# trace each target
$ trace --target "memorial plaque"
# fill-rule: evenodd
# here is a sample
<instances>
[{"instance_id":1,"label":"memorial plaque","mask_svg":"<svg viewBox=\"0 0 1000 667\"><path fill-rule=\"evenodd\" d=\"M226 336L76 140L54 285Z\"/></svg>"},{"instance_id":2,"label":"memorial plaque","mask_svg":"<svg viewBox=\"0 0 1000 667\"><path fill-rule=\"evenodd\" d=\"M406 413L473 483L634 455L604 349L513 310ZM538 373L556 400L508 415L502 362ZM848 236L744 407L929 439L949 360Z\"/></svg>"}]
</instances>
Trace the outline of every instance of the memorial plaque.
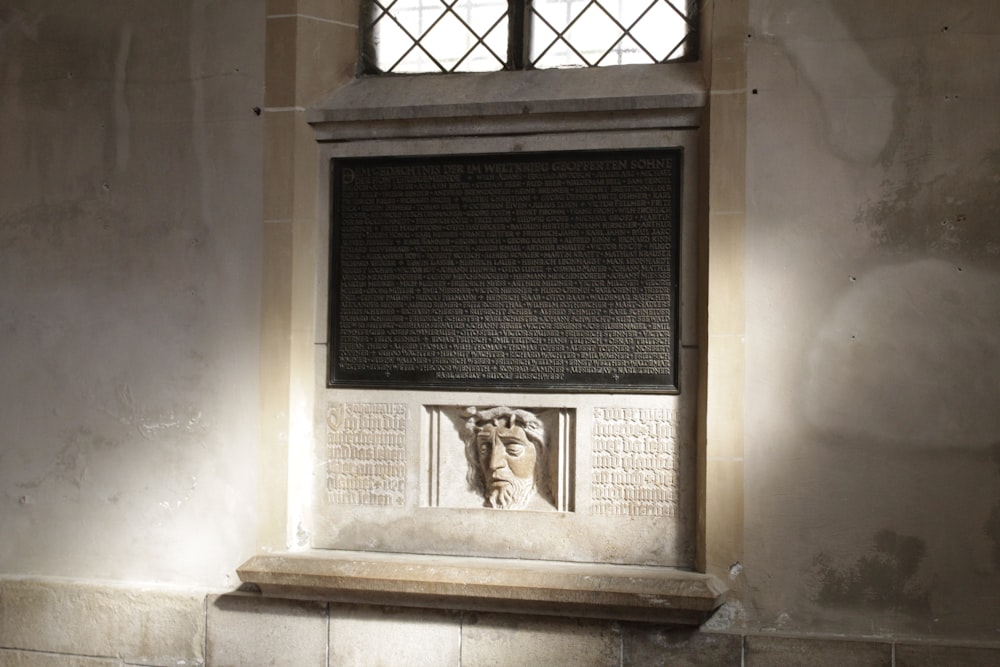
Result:
<instances>
[{"instance_id":1,"label":"memorial plaque","mask_svg":"<svg viewBox=\"0 0 1000 667\"><path fill-rule=\"evenodd\" d=\"M333 159L332 166L329 387L416 388L486 388L502 390L677 392L678 272L681 148Z\"/></svg>"}]
</instances>

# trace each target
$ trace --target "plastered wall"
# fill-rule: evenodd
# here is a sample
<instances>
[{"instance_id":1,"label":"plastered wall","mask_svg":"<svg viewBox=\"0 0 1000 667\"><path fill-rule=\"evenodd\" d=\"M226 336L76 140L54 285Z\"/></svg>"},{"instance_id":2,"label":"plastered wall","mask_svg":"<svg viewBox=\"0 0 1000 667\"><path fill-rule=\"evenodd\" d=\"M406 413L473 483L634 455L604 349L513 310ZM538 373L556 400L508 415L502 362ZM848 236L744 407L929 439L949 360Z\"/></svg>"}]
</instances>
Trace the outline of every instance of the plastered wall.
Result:
<instances>
[{"instance_id":1,"label":"plastered wall","mask_svg":"<svg viewBox=\"0 0 1000 667\"><path fill-rule=\"evenodd\" d=\"M311 357L288 341L310 340L313 276L292 258L312 248L316 155L304 109L349 73L354 34L346 2L239 1L155 3L12 1L0 9L0 575L114 580L130 591L141 581L229 589L231 571L262 543L277 548L296 540L296 523L286 521L287 473L302 456L286 449L294 414L311 385ZM738 378L741 413L720 412L707 431L731 440L706 506L743 502L742 519L716 528L732 557L706 554L739 594L712 626L723 631L925 637L996 641L1000 620L1000 388L997 382L1000 276L999 179L1000 12L991 0L927 3L848 0L750 0L746 36L746 137L738 133L726 155L746 150L746 204L722 195L706 214L732 254L707 260L740 274L736 300L711 302L725 326L713 341L740 372L710 369L716 387ZM730 44L716 50L739 99L712 101L716 109L741 110L742 55ZM149 657L136 647L134 661L170 665L170 656L204 660L202 644ZM393 621L366 612L365 628L383 636ZM195 595L183 604L205 633L205 610ZM732 19L735 2L716 0L713 13ZM327 60L337 63L324 77L304 75ZM152 618L169 607L143 593ZM721 128L713 152L734 138ZM73 652L74 645L53 643L45 650ZM113 648L95 648L87 655L116 655ZM24 600L45 591L28 583ZM712 94L733 95L729 80Z\"/></svg>"},{"instance_id":2,"label":"plastered wall","mask_svg":"<svg viewBox=\"0 0 1000 667\"><path fill-rule=\"evenodd\" d=\"M0 423L0 573L228 586L234 566L255 548L259 394L258 390L261 259L261 120L255 112L263 97L263 1L163 2L13 0L0 4Z\"/></svg>"},{"instance_id":3,"label":"plastered wall","mask_svg":"<svg viewBox=\"0 0 1000 667\"><path fill-rule=\"evenodd\" d=\"M958 635L997 639L1000 628L1000 357L1000 198L1000 65L1000 10L988 0L943 3L753 0L748 41L746 318L746 467L744 583L753 624L772 629Z\"/></svg>"}]
</instances>

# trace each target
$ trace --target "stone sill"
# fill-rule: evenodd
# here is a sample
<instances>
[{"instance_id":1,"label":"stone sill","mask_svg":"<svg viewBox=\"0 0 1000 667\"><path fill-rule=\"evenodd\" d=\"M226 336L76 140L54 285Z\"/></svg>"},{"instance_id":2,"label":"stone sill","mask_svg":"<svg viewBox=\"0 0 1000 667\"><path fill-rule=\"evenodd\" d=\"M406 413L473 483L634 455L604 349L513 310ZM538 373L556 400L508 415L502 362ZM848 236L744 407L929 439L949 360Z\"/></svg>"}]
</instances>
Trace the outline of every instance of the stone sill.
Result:
<instances>
[{"instance_id":1,"label":"stone sill","mask_svg":"<svg viewBox=\"0 0 1000 667\"><path fill-rule=\"evenodd\" d=\"M556 123L562 132L621 127L632 129L647 127L697 127L708 96L699 63L682 63L662 66L649 65L563 70L544 70L474 74L387 76L360 78L339 89L308 111L307 118L321 142L410 136L546 132Z\"/></svg>"},{"instance_id":2,"label":"stone sill","mask_svg":"<svg viewBox=\"0 0 1000 667\"><path fill-rule=\"evenodd\" d=\"M258 586L264 596L368 604L583 617L689 625L700 625L725 601L726 589L714 576L662 567L595 564L324 550L256 555L236 569L241 581Z\"/></svg>"}]
</instances>

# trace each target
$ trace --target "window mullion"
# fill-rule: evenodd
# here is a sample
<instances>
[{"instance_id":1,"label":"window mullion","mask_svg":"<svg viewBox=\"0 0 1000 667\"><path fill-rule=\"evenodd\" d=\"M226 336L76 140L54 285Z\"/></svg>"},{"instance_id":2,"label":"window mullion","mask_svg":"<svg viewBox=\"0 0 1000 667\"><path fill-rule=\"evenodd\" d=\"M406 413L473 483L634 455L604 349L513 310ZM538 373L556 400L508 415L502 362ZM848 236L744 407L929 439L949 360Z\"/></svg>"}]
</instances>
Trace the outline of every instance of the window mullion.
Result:
<instances>
[{"instance_id":1,"label":"window mullion","mask_svg":"<svg viewBox=\"0 0 1000 667\"><path fill-rule=\"evenodd\" d=\"M508 52L507 69L516 70L522 70L526 67L530 25L530 9L526 7L530 0L508 0Z\"/></svg>"}]
</instances>

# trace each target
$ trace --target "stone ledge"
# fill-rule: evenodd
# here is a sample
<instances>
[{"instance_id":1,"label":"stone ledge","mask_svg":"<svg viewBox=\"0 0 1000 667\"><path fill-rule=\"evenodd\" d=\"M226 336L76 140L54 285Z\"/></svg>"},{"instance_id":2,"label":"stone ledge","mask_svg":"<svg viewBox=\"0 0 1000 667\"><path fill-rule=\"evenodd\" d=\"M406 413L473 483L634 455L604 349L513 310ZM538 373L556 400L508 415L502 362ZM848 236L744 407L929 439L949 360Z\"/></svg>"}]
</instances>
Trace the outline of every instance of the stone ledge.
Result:
<instances>
[{"instance_id":1,"label":"stone ledge","mask_svg":"<svg viewBox=\"0 0 1000 667\"><path fill-rule=\"evenodd\" d=\"M700 113L708 98L700 66L696 62L658 66L651 65L517 72L366 77L342 87L307 111L307 119L316 131L319 141L334 141L402 137L474 135L531 133L543 131L586 131L596 129L623 129L697 127L701 122Z\"/></svg>"},{"instance_id":2,"label":"stone ledge","mask_svg":"<svg viewBox=\"0 0 1000 667\"><path fill-rule=\"evenodd\" d=\"M726 590L719 580L709 575L662 567L572 563L502 559L316 550L312 551L256 555L237 569L241 581L257 585L265 596L371 604L582 617L690 625L702 624L725 600Z\"/></svg>"}]
</instances>

